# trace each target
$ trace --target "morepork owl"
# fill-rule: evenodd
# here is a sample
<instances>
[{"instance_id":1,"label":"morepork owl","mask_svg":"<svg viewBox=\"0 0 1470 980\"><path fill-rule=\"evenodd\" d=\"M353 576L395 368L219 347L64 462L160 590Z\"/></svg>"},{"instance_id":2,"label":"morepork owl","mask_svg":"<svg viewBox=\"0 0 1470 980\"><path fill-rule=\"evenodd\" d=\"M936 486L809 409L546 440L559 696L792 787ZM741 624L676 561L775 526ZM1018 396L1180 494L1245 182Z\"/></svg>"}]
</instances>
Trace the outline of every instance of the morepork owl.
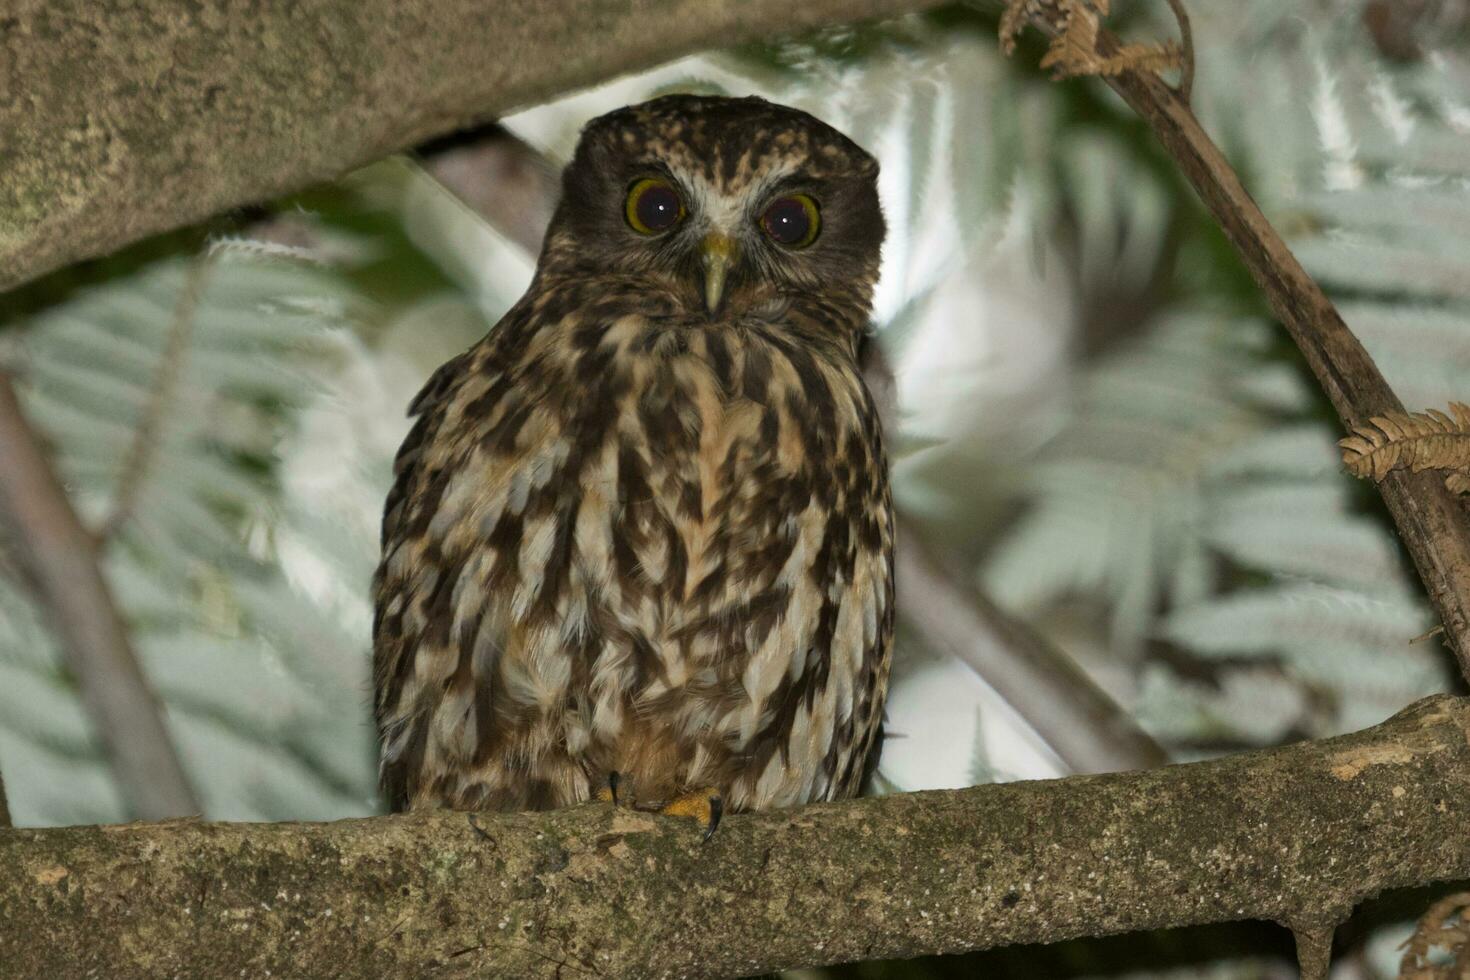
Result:
<instances>
[{"instance_id":1,"label":"morepork owl","mask_svg":"<svg viewBox=\"0 0 1470 980\"><path fill-rule=\"evenodd\" d=\"M530 288L486 338L439 369L410 408L417 421L399 452L383 525L383 556L375 584L375 686L383 789L392 808L541 809L601 798L698 817L711 831L720 814L854 796L879 734L893 630L893 517L879 416L857 369L884 235L872 156L811 115L756 99L671 96L604 115L584 128Z\"/></svg>"}]
</instances>

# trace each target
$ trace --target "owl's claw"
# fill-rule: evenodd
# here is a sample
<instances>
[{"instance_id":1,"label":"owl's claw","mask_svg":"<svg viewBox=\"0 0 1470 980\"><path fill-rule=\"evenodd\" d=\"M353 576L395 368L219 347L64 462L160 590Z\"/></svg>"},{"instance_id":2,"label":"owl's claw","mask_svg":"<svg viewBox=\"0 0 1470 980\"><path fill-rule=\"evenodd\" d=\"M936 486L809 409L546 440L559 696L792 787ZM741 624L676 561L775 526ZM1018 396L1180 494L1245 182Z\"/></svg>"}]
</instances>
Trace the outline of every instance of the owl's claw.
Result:
<instances>
[{"instance_id":1,"label":"owl's claw","mask_svg":"<svg viewBox=\"0 0 1470 980\"><path fill-rule=\"evenodd\" d=\"M707 842L713 835L720 822L723 811L723 799L718 789L711 788L689 792L677 797L662 808L660 812L668 815L694 818L704 830L702 840Z\"/></svg>"},{"instance_id":2,"label":"owl's claw","mask_svg":"<svg viewBox=\"0 0 1470 980\"><path fill-rule=\"evenodd\" d=\"M619 787L622 781L620 773L613 771L608 774L606 786L598 790L595 797L598 801L617 805L621 803L619 796Z\"/></svg>"}]
</instances>

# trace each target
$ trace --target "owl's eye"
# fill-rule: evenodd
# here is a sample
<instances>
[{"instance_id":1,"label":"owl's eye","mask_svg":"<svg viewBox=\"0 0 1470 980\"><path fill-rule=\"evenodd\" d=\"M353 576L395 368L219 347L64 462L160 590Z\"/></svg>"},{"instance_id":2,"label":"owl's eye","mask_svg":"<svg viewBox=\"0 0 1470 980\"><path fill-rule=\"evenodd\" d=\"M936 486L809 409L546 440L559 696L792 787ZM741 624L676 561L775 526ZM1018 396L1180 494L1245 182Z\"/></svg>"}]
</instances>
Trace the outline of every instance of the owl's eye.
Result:
<instances>
[{"instance_id":1,"label":"owl's eye","mask_svg":"<svg viewBox=\"0 0 1470 980\"><path fill-rule=\"evenodd\" d=\"M820 228L820 217L816 202L807 195L797 194L779 198L770 204L760 219L760 224L767 235L774 241L789 248L799 249L810 245L816 238Z\"/></svg>"},{"instance_id":2,"label":"owl's eye","mask_svg":"<svg viewBox=\"0 0 1470 980\"><path fill-rule=\"evenodd\" d=\"M643 178L634 183L630 189L625 204L625 218L633 229L644 235L653 235L670 229L684 217L685 211L679 194L669 182L660 178Z\"/></svg>"}]
</instances>

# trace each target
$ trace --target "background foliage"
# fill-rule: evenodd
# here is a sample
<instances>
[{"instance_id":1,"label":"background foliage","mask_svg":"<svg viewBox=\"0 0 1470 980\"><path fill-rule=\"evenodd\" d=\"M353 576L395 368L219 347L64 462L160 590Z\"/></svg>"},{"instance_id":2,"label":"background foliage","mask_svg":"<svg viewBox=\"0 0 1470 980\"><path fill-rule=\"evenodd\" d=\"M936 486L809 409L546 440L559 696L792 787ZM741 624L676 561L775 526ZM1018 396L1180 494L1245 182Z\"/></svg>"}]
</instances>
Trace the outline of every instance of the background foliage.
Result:
<instances>
[{"instance_id":1,"label":"background foliage","mask_svg":"<svg viewBox=\"0 0 1470 980\"><path fill-rule=\"evenodd\" d=\"M996 52L993 17L962 9L695 58L512 116L504 125L559 162L567 158L581 122L602 111L672 89L757 93L815 111L878 153L891 232L876 316L897 368L903 417L897 477L901 506L973 569L976 583L1048 632L1182 759L1363 727L1452 682L1431 619L1375 495L1340 471L1331 414L1214 228L1130 113L1095 84L1054 84ZM222 232L170 239L36 285L0 313L0 354L18 368L27 412L48 440L79 509L106 537L105 566L209 816L224 819L326 819L375 810L369 709L367 585L376 556L376 524L407 402L432 368L488 330L528 282L533 261L405 160L388 160ZM1412 409L1470 396L1470 67L1453 4L1425 4L1409 35L1386 36L1359 1L1195 3L1200 115ZM17 824L95 823L127 818L44 623L0 563L0 758ZM1060 773L1056 757L970 669L925 651L903 632L881 783L908 789ZM1057 973L1118 972L1148 944L1083 946ZM1149 4L1118 5L1125 33L1171 32ZM1374 976L1397 933L1389 929L1350 968ZM1232 959L1209 968L1234 977L1276 968Z\"/></svg>"}]
</instances>

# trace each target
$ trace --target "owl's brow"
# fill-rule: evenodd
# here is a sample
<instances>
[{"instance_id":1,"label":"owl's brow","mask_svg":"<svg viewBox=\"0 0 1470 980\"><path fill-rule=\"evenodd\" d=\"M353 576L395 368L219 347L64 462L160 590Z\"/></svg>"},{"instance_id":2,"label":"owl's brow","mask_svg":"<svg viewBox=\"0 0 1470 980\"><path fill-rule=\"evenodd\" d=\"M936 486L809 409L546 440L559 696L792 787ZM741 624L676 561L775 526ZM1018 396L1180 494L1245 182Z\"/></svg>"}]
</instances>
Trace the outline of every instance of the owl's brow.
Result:
<instances>
[{"instance_id":1,"label":"owl's brow","mask_svg":"<svg viewBox=\"0 0 1470 980\"><path fill-rule=\"evenodd\" d=\"M702 211L711 218L723 218L727 221L742 214L752 202L757 202L782 188L813 183L811 179L796 171L794 163L785 161L773 166L770 170L761 172L752 180L734 187L724 187L718 177L703 170L695 171L677 167L672 169L672 176L701 206Z\"/></svg>"}]
</instances>

